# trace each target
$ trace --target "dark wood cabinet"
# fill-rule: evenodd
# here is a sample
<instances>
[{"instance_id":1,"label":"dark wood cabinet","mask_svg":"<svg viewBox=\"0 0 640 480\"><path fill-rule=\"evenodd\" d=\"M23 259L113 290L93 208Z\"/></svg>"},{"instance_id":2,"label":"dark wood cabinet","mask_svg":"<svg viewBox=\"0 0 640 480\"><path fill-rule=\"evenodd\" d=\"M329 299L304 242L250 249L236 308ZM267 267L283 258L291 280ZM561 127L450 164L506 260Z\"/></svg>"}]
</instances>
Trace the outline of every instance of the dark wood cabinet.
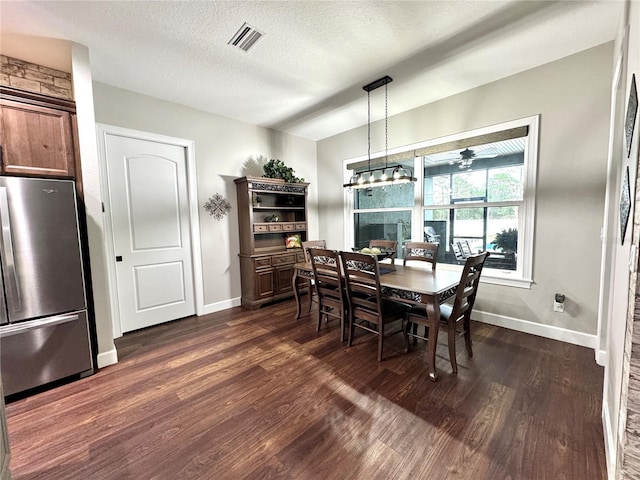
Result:
<instances>
[{"instance_id":1,"label":"dark wood cabinet","mask_svg":"<svg viewBox=\"0 0 640 480\"><path fill-rule=\"evenodd\" d=\"M282 180L259 177L244 177L235 180L237 191L240 238L240 259L242 290L242 305L248 308L258 308L263 304L293 295L292 280L295 263L304 261L304 255L300 247L287 248L287 240L296 235L301 242L307 240L307 191L308 183L286 183Z\"/></svg>"},{"instance_id":2,"label":"dark wood cabinet","mask_svg":"<svg viewBox=\"0 0 640 480\"><path fill-rule=\"evenodd\" d=\"M275 268L276 284L276 292L279 294L285 293L293 291L292 284L292 278L294 271L293 264L285 266ZM302 261L304 260L302 257Z\"/></svg>"},{"instance_id":3,"label":"dark wood cabinet","mask_svg":"<svg viewBox=\"0 0 640 480\"><path fill-rule=\"evenodd\" d=\"M255 280L255 297L259 299L264 298L269 298L275 294L275 287L274 270L271 268L256 271L254 276Z\"/></svg>"},{"instance_id":4,"label":"dark wood cabinet","mask_svg":"<svg viewBox=\"0 0 640 480\"><path fill-rule=\"evenodd\" d=\"M0 90L0 144L1 148L0 173L8 174L76 179L80 185L79 157L77 152L75 106L74 102L35 93L27 92L3 86ZM81 191L81 184L77 190Z\"/></svg>"}]
</instances>

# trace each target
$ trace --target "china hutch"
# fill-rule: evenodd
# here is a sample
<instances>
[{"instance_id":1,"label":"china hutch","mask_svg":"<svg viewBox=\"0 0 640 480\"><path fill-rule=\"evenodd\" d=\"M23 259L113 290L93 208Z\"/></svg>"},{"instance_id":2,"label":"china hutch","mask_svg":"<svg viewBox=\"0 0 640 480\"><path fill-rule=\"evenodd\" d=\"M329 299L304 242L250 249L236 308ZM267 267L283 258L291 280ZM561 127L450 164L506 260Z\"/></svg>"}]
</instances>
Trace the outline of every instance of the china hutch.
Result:
<instances>
[{"instance_id":1,"label":"china hutch","mask_svg":"<svg viewBox=\"0 0 640 480\"><path fill-rule=\"evenodd\" d=\"M300 243L307 240L307 193L308 183L287 183L282 180L262 177L244 177L236 179L240 246L240 259L242 294L242 305L250 309L256 309L266 303L293 296L292 279L295 262L304 262L304 255Z\"/></svg>"}]
</instances>

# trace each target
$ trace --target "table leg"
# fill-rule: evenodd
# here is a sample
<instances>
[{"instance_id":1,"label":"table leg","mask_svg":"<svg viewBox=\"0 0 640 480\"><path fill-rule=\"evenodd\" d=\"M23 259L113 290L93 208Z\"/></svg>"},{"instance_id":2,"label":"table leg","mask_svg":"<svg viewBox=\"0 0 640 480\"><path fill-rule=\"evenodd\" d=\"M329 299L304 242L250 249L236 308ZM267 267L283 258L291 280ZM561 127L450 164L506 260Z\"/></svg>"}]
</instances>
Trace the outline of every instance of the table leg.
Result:
<instances>
[{"instance_id":1,"label":"table leg","mask_svg":"<svg viewBox=\"0 0 640 480\"><path fill-rule=\"evenodd\" d=\"M295 318L296 320L300 318L301 311L301 307L299 291L299 285L297 280L298 278L298 269L294 267L294 273L292 279L292 286L296 303L296 314Z\"/></svg>"},{"instance_id":2,"label":"table leg","mask_svg":"<svg viewBox=\"0 0 640 480\"><path fill-rule=\"evenodd\" d=\"M436 381L437 379L436 364L435 366L436 358L436 351L438 336L440 312L439 302L437 297L438 296L427 298L426 308L428 323L429 321L428 348L429 376L431 380Z\"/></svg>"}]
</instances>

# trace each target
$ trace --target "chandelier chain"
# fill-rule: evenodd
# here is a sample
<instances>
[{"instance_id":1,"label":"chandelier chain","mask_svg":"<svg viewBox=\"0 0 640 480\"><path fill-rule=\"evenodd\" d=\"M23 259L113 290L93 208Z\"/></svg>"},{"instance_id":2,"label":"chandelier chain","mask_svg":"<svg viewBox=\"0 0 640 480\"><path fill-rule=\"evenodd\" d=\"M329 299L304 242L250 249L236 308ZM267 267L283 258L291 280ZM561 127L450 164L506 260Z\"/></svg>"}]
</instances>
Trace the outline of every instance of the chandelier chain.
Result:
<instances>
[{"instance_id":1,"label":"chandelier chain","mask_svg":"<svg viewBox=\"0 0 640 480\"><path fill-rule=\"evenodd\" d=\"M371 111L370 92L367 92L368 112L368 118L367 122L368 128L368 168L370 171L371 153Z\"/></svg>"},{"instance_id":2,"label":"chandelier chain","mask_svg":"<svg viewBox=\"0 0 640 480\"><path fill-rule=\"evenodd\" d=\"M387 166L388 152L388 108L387 83L385 83L385 167Z\"/></svg>"}]
</instances>

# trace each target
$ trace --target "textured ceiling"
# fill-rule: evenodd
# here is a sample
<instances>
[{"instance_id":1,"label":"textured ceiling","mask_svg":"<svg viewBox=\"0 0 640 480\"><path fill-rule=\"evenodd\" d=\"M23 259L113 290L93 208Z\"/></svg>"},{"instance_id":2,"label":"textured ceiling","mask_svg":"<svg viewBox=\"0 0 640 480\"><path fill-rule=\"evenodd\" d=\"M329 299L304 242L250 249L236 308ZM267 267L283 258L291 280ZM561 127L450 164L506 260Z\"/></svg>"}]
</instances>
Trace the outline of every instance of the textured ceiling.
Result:
<instances>
[{"instance_id":1,"label":"textured ceiling","mask_svg":"<svg viewBox=\"0 0 640 480\"><path fill-rule=\"evenodd\" d=\"M3 33L55 38L77 42L89 47L94 80L236 119L317 140L367 123L366 95L361 86L387 74L395 79L389 86L389 116L613 40L625 5L614 0L592 2L572 1L320 1L302 1L43 1L0 1L0 28ZM227 43L245 21L266 35L247 54ZM372 120L382 118L385 109L372 99Z\"/></svg>"}]
</instances>

